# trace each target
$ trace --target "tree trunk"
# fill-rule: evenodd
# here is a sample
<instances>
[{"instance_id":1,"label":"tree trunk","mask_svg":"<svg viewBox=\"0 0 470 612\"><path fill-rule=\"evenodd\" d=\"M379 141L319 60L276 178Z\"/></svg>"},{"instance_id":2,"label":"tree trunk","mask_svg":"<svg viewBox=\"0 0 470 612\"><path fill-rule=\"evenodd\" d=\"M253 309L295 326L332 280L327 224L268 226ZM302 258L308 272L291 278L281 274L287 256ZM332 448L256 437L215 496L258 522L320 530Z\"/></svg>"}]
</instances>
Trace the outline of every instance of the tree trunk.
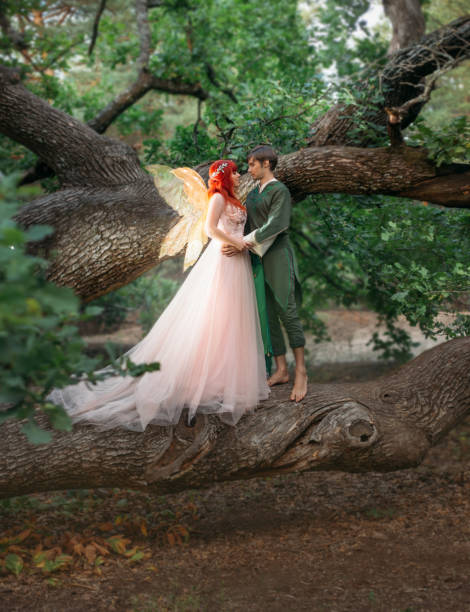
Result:
<instances>
[{"instance_id":1,"label":"tree trunk","mask_svg":"<svg viewBox=\"0 0 470 612\"><path fill-rule=\"evenodd\" d=\"M159 494L208 486L216 482L291 472L314 470L337 470L351 472L390 471L417 466L429 449L470 412L470 338L458 338L427 351L392 374L370 382L340 385L310 385L305 399L297 404L288 400L290 388L274 389L271 398L260 405L253 415L247 415L234 427L225 425L215 416L198 416L195 428L184 426L184 416L176 427L150 427L142 434L120 429L102 432L90 425L75 426L72 433L54 432L53 442L43 446L32 446L20 431L20 425L17 421L3 423L0 444L0 496L6 497L41 491L74 488L119 487L146 489ZM46 417L37 418L43 423Z\"/></svg>"},{"instance_id":2,"label":"tree trunk","mask_svg":"<svg viewBox=\"0 0 470 612\"><path fill-rule=\"evenodd\" d=\"M421 0L383 0L383 4L385 15L391 20L393 31L392 39L389 46L389 55L412 44L419 40L425 34L425 20L421 8Z\"/></svg>"}]
</instances>

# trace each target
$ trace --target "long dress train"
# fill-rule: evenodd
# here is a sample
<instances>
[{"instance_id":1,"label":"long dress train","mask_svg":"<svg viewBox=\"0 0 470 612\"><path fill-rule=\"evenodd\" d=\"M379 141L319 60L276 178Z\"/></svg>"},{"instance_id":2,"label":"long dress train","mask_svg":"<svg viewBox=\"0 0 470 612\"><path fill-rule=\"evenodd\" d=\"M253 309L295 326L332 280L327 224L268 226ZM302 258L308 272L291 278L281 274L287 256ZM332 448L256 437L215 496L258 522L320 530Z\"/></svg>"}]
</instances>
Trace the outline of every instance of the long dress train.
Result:
<instances>
[{"instance_id":1,"label":"long dress train","mask_svg":"<svg viewBox=\"0 0 470 612\"><path fill-rule=\"evenodd\" d=\"M220 241L213 238L175 296L147 335L125 354L136 364L156 361L160 362L160 370L143 374L137 378L129 376L114 376L94 384L84 381L51 392L47 399L64 406L74 422L88 421L107 429L119 426L141 431L150 423L164 426L178 423L184 407L189 409L188 419L192 418L196 412L217 413L224 422L234 426L244 413L253 411L257 404L269 396L263 347L251 266L248 251L233 257L223 256ZM227 203L221 215L218 227L228 234L241 237L246 219L246 211Z\"/></svg>"}]
</instances>

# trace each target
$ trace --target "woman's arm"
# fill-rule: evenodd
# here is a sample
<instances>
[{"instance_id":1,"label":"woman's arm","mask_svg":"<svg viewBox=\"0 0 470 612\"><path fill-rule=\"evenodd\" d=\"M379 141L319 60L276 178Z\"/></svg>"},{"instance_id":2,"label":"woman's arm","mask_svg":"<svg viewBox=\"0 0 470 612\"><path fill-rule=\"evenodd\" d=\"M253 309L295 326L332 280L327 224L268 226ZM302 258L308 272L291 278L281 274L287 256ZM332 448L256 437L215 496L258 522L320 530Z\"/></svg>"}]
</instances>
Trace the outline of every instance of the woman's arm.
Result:
<instances>
[{"instance_id":1,"label":"woman's arm","mask_svg":"<svg viewBox=\"0 0 470 612\"><path fill-rule=\"evenodd\" d=\"M227 234L218 228L217 226L225 205L225 200L221 194L215 193L217 194L212 195L209 201L208 212L204 228L207 235L212 239L217 239L225 243L227 243L242 251L245 247L242 237L236 238Z\"/></svg>"}]
</instances>

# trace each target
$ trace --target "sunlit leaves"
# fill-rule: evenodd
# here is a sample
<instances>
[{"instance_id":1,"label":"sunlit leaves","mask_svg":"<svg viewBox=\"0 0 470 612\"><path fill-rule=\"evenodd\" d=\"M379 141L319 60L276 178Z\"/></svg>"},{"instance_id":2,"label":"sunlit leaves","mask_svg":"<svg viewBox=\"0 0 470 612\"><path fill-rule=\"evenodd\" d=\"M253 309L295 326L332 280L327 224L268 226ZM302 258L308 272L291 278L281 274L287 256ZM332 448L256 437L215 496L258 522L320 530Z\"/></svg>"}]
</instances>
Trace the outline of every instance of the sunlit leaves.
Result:
<instances>
[{"instance_id":1,"label":"sunlit leaves","mask_svg":"<svg viewBox=\"0 0 470 612\"><path fill-rule=\"evenodd\" d=\"M385 44L376 33L372 33L364 20L360 19L370 7L371 2L367 0L360 0L346 1L328 0L319 6L311 21L310 29L311 43L315 50L316 61L324 67L331 69L340 77L348 77L372 62L379 62L384 61L386 48Z\"/></svg>"}]
</instances>

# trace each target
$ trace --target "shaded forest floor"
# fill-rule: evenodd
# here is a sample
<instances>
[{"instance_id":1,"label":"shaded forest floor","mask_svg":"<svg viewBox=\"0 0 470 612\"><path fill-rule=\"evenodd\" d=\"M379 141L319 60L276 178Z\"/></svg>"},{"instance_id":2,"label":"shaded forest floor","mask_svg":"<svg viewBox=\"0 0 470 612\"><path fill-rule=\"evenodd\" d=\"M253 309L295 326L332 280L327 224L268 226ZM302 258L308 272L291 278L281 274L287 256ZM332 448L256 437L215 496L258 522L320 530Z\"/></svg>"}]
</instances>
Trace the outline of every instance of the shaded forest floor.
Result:
<instances>
[{"instance_id":1,"label":"shaded forest floor","mask_svg":"<svg viewBox=\"0 0 470 612\"><path fill-rule=\"evenodd\" d=\"M124 490L74 491L28 496L0 503L0 559L4 560L0 576L0 604L2 611L81 612L86 609L114 611L307 611L465 611L470 607L470 417L433 449L419 468L386 474L305 473L230 483L170 496L152 497L144 493ZM333 366L318 368L314 377L318 380L355 380L382 374L385 365L346 365L338 372Z\"/></svg>"}]
</instances>

